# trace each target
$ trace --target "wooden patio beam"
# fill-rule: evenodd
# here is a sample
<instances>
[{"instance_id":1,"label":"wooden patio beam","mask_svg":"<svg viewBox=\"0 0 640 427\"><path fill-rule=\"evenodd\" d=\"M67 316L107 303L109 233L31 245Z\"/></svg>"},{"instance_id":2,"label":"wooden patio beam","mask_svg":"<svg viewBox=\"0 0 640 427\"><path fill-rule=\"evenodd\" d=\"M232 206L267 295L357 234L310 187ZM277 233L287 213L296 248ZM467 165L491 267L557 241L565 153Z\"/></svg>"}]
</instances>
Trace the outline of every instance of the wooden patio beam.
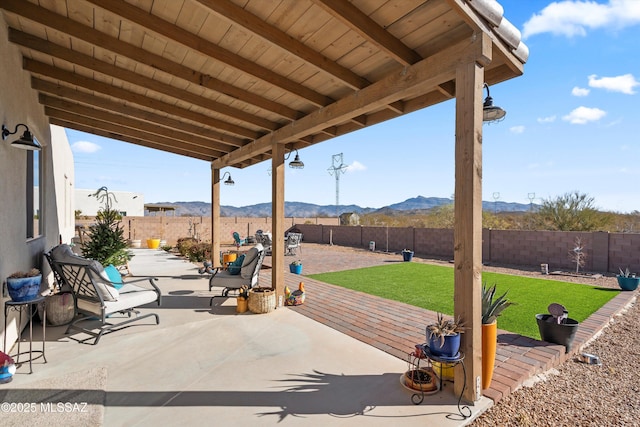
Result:
<instances>
[{"instance_id":1,"label":"wooden patio beam","mask_svg":"<svg viewBox=\"0 0 640 427\"><path fill-rule=\"evenodd\" d=\"M312 49L296 39L266 23L261 19L228 1L222 0L197 0L205 7L219 16L242 27L246 30L256 35L277 47L294 55L317 68L321 72L329 74L354 89L360 89L367 86L370 82Z\"/></svg>"},{"instance_id":2,"label":"wooden patio beam","mask_svg":"<svg viewBox=\"0 0 640 427\"><path fill-rule=\"evenodd\" d=\"M63 81L69 84L78 86L91 91L95 91L107 96L134 103L141 106L155 110L164 112L168 114L205 124L241 137L252 139L257 138L262 134L246 128L228 123L210 116L189 110L137 93L105 83L37 61L27 58L23 58L23 68L36 74Z\"/></svg>"},{"instance_id":3,"label":"wooden patio beam","mask_svg":"<svg viewBox=\"0 0 640 427\"><path fill-rule=\"evenodd\" d=\"M361 90L347 96L324 108L315 111L302 118L291 123L256 140L215 161L214 166L219 167L230 166L245 159L270 150L273 142L288 143L313 133L317 133L331 126L338 125L348 120L410 96L419 96L429 89L454 79L457 67L470 62L486 63L491 57L491 44L489 39L479 34L456 44L396 73L392 73L383 79Z\"/></svg>"},{"instance_id":4,"label":"wooden patio beam","mask_svg":"<svg viewBox=\"0 0 640 427\"><path fill-rule=\"evenodd\" d=\"M324 106L330 104L334 100L311 89L238 55L192 33L126 2L122 1L86 0L98 7L102 8L152 31L161 36L195 50L211 58L270 84L308 101L317 106Z\"/></svg>"},{"instance_id":5,"label":"wooden patio beam","mask_svg":"<svg viewBox=\"0 0 640 427\"><path fill-rule=\"evenodd\" d=\"M94 119L121 127L123 135L138 130L146 132L151 139L154 135L160 141L174 140L175 144L183 147L188 150L191 147L195 150L202 148L208 150L214 157L218 157L226 153L216 149L211 146L211 141L204 138L172 129L161 127L151 123L128 116L109 112L77 104L47 95L39 94L39 102L51 111L53 117L61 117L59 112L63 111L70 114L90 119Z\"/></svg>"},{"instance_id":6,"label":"wooden patio beam","mask_svg":"<svg viewBox=\"0 0 640 427\"><path fill-rule=\"evenodd\" d=\"M202 137L209 141L210 148L226 152L230 152L233 148L245 145L248 141L218 132L212 128L197 125L183 122L174 118L134 107L128 104L122 104L112 100L84 92L34 77L32 77L31 84L32 88L42 94L48 94L55 97L110 111L116 111L122 114L162 126Z\"/></svg>"},{"instance_id":7,"label":"wooden patio beam","mask_svg":"<svg viewBox=\"0 0 640 427\"><path fill-rule=\"evenodd\" d=\"M139 87L145 90L149 90L172 97L180 101L184 101L211 111L249 124L267 130L274 130L280 126L268 120L233 107L214 101L210 99L142 75L138 73L101 61L79 52L71 50L14 29L10 29L9 34L10 41L22 46L51 56L104 75Z\"/></svg>"},{"instance_id":8,"label":"wooden patio beam","mask_svg":"<svg viewBox=\"0 0 640 427\"><path fill-rule=\"evenodd\" d=\"M150 66L171 76L208 89L240 101L274 113L288 119L293 120L300 117L301 113L284 105L267 99L248 91L241 89L211 76L172 61L143 49L110 36L78 22L48 10L32 3L21 0L3 0L2 8L37 23L90 44L107 49L113 53Z\"/></svg>"},{"instance_id":9,"label":"wooden patio beam","mask_svg":"<svg viewBox=\"0 0 640 427\"><path fill-rule=\"evenodd\" d=\"M211 156L200 154L190 150L186 150L179 147L169 147L146 140L124 135L116 131L110 131L98 128L94 128L90 125L86 125L75 121L71 121L50 117L50 124L58 125L62 127L92 134L104 137L134 144L148 148L155 149L174 154L188 157L200 160L211 161Z\"/></svg>"},{"instance_id":10,"label":"wooden patio beam","mask_svg":"<svg viewBox=\"0 0 640 427\"><path fill-rule=\"evenodd\" d=\"M463 319L466 329L461 341L461 350L464 354L465 371L458 365L455 372L454 393L462 393L463 383L467 385L463 397L471 403L481 398L481 381L482 369L481 364L482 350L481 337L482 331L481 318L482 254L482 125L483 121L482 98L484 79L484 67L474 61L459 67L456 76L455 181L454 230L454 317Z\"/></svg>"},{"instance_id":11,"label":"wooden patio beam","mask_svg":"<svg viewBox=\"0 0 640 427\"><path fill-rule=\"evenodd\" d=\"M401 64L405 66L414 64L420 61L422 57L396 38L357 8L349 2L341 0L315 0L313 1L344 24L358 33L367 40L374 44L388 55L396 60Z\"/></svg>"}]
</instances>

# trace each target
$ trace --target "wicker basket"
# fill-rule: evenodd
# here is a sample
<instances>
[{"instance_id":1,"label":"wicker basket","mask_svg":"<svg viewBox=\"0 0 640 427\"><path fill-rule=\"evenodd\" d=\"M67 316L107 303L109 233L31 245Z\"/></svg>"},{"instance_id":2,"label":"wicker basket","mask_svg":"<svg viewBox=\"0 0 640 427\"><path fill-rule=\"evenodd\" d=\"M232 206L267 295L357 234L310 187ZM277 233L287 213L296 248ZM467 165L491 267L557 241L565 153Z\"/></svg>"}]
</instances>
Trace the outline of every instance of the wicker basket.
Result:
<instances>
[{"instance_id":1,"label":"wicker basket","mask_svg":"<svg viewBox=\"0 0 640 427\"><path fill-rule=\"evenodd\" d=\"M260 287L249 290L248 307L251 312L257 314L268 313L276 309L276 299L275 290L268 288L261 288Z\"/></svg>"}]
</instances>

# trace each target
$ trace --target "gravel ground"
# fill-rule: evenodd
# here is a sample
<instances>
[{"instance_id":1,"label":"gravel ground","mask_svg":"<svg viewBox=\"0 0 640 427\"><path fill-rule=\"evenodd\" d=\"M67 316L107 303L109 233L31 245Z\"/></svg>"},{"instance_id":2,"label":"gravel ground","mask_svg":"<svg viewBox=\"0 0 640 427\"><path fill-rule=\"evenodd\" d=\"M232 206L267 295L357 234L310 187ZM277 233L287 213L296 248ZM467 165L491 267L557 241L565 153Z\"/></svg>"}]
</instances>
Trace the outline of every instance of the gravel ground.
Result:
<instances>
[{"instance_id":1,"label":"gravel ground","mask_svg":"<svg viewBox=\"0 0 640 427\"><path fill-rule=\"evenodd\" d=\"M640 306L636 303L623 314L613 319L597 338L584 348L583 352L598 355L602 365L590 365L574 360L569 360L557 368L539 376L539 381L532 385L523 387L503 399L472 423L472 427L499 426L599 426L640 426L640 371L637 366L640 354ZM551 280L557 279L613 288L618 288L615 275L597 278L548 275ZM540 277L540 272L527 271L507 268L485 267L485 270Z\"/></svg>"}]
</instances>

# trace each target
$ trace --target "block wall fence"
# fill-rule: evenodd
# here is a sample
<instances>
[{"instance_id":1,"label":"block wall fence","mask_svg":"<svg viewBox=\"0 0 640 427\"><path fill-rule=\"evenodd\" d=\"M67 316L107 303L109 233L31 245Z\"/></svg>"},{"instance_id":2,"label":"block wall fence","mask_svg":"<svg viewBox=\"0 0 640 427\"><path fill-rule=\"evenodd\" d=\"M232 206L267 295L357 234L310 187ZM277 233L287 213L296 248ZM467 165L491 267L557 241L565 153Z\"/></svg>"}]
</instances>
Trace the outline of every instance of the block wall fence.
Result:
<instances>
[{"instance_id":1,"label":"block wall fence","mask_svg":"<svg viewBox=\"0 0 640 427\"><path fill-rule=\"evenodd\" d=\"M575 247L575 239L579 237L583 244L586 255L584 271L617 273L619 268L628 268L633 272L640 273L640 234L631 233L536 231L483 229L483 264L513 265L539 268L541 263L548 264L550 269L574 270L576 265L569 259L569 252ZM398 252L405 248L412 249L419 255L441 259L453 259L453 229L440 229L401 227L339 226L339 218L291 218L285 218L285 229L295 227L301 230L304 242L331 244L367 249L373 241L377 251ZM140 239L144 248L148 238L161 238L169 245L175 245L178 238L193 236L209 242L211 234L211 217L171 217L155 216L151 217L124 217L122 221L125 237L131 240ZM256 230L271 231L272 227L271 217L220 217L222 244L233 244L232 232L237 231L242 237L255 235ZM76 228L91 224L93 220L76 220Z\"/></svg>"},{"instance_id":2,"label":"block wall fence","mask_svg":"<svg viewBox=\"0 0 640 427\"><path fill-rule=\"evenodd\" d=\"M581 239L586 255L585 265L582 270L592 272L608 272L617 273L619 268L628 268L633 272L640 273L640 234L628 233L499 230L483 229L483 263L488 264L510 265L540 268L540 264L548 264L551 271L560 269L574 271L575 265L568 256L575 246L576 237ZM414 250L416 254L439 259L453 259L453 229L437 229L402 227L379 227L347 226L316 224L295 224L304 234L303 242L330 244L368 249L373 241L377 251L398 252L405 248Z\"/></svg>"},{"instance_id":3,"label":"block wall fence","mask_svg":"<svg viewBox=\"0 0 640 427\"><path fill-rule=\"evenodd\" d=\"M206 241L210 241L211 231L211 217L137 216L127 216L122 219L121 224L124 229L124 237L130 240L141 240L142 247L146 247L146 239L155 238L166 240L168 245L174 246L179 238L193 237ZM232 234L235 230L242 238L255 235L256 230L271 231L272 227L271 217L256 218L252 217L220 217L222 244L230 244L234 242ZM310 224L339 225L339 218L291 218L285 218L285 229L291 228L296 224ZM94 219L76 219L77 235L80 229L94 223Z\"/></svg>"}]
</instances>

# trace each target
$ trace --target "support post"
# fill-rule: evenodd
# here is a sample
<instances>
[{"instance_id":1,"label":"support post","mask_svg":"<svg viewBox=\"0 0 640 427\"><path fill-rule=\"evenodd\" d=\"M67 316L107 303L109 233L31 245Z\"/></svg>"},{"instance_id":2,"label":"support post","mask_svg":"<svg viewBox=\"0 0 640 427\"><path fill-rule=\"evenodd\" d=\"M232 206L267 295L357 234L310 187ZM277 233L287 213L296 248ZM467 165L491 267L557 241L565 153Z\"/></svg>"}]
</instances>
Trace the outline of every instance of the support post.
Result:
<instances>
[{"instance_id":1,"label":"support post","mask_svg":"<svg viewBox=\"0 0 640 427\"><path fill-rule=\"evenodd\" d=\"M219 255L220 251L221 236L220 223L220 170L215 168L212 165L212 189L211 198L212 202L211 205L212 209L211 222L211 252L212 262L214 267L221 267L221 263Z\"/></svg>"},{"instance_id":2,"label":"support post","mask_svg":"<svg viewBox=\"0 0 640 427\"><path fill-rule=\"evenodd\" d=\"M455 149L455 191L454 260L454 315L461 318L465 323L466 329L461 340L461 350L465 354L466 380L461 365L456 368L454 389L456 394L460 393L465 380L467 385L463 397L472 403L481 397L481 328L482 217L482 93L484 78L484 68L478 64L473 62L459 67L456 74L456 126Z\"/></svg>"},{"instance_id":3,"label":"support post","mask_svg":"<svg viewBox=\"0 0 640 427\"><path fill-rule=\"evenodd\" d=\"M284 220L285 216L284 211L285 190L284 179L285 170L284 165L284 157L285 145L274 142L272 145L272 224L273 228L272 233L272 287L276 292L276 299L277 303L284 298L284 289L285 285L284 278Z\"/></svg>"}]
</instances>

